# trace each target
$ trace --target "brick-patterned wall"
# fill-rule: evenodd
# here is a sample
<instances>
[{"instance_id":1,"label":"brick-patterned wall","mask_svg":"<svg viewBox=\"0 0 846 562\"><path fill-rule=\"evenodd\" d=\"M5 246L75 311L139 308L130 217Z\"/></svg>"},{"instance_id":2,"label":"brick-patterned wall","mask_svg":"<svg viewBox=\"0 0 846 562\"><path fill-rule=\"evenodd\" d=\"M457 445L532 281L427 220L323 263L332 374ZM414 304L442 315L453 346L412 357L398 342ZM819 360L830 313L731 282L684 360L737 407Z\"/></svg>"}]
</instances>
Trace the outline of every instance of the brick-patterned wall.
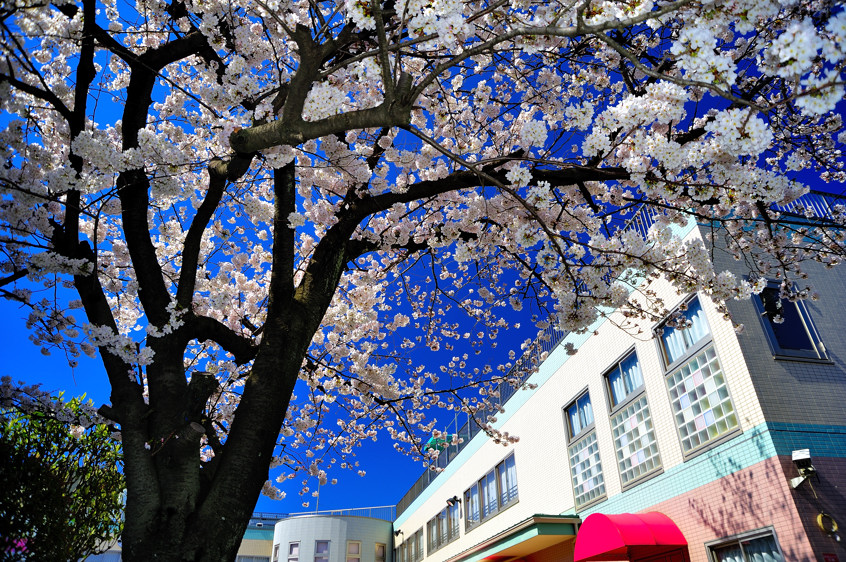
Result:
<instances>
[{"instance_id":1,"label":"brick-patterned wall","mask_svg":"<svg viewBox=\"0 0 846 562\"><path fill-rule=\"evenodd\" d=\"M793 497L809 540L816 554L816 560L824 561L824 554L835 554L841 562L846 562L846 458L819 457L811 459L818 472L792 492ZM842 530L836 534L841 537L840 542L832 535L826 533L819 528L816 522L817 516L823 512L833 517ZM786 480L796 476L797 472L789 456L781 456L780 459Z\"/></svg>"},{"instance_id":2,"label":"brick-patterned wall","mask_svg":"<svg viewBox=\"0 0 846 562\"><path fill-rule=\"evenodd\" d=\"M805 527L793 500L793 492L790 488L781 463L777 457L771 458L699 487L690 492L652 506L644 511L657 511L666 514L678 525L688 541L691 562L708 562L705 543L729 536L770 526L774 529L787 562L816 562L817 558L813 550Z\"/></svg>"},{"instance_id":3,"label":"brick-patterned wall","mask_svg":"<svg viewBox=\"0 0 846 562\"><path fill-rule=\"evenodd\" d=\"M843 312L846 308L846 268L827 269L817 264L809 264L804 267L819 297L818 301L806 300L805 304L828 353L830 363L778 359L774 358L757 310L751 301L734 301L727 304L735 322L743 323L745 329L738 339L767 421L801 424L846 425L846 340L843 336L845 321ZM747 274L740 264L721 252L715 252L714 266L717 271L728 269L743 275Z\"/></svg>"}]
</instances>

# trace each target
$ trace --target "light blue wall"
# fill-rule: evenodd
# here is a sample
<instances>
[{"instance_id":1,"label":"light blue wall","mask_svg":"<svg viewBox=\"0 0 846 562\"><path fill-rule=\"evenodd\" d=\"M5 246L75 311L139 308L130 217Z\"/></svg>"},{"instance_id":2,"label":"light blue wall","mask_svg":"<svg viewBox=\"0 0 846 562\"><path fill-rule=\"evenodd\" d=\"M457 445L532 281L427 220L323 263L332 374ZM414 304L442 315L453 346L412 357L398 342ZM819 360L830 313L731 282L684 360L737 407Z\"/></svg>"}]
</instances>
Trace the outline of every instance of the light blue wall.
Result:
<instances>
[{"instance_id":1,"label":"light blue wall","mask_svg":"<svg viewBox=\"0 0 846 562\"><path fill-rule=\"evenodd\" d=\"M392 553L392 522L384 520L366 517L346 516L306 515L281 520L276 524L273 538L274 548L279 544L279 561L286 562L289 543L300 542L299 558L300 562L309 562L314 560L315 541L330 541L329 562L345 562L347 541L361 541L361 562L375 562L375 544L380 543L386 545L386 561L390 562Z\"/></svg>"}]
</instances>

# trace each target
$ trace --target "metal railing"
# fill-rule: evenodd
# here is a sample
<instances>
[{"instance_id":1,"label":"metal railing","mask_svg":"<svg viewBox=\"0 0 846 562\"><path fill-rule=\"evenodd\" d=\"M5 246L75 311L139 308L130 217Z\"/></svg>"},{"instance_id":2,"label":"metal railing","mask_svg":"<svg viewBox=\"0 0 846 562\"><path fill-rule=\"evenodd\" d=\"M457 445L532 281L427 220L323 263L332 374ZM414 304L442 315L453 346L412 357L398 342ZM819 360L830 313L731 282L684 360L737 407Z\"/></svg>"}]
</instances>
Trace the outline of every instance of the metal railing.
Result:
<instances>
[{"instance_id":1,"label":"metal railing","mask_svg":"<svg viewBox=\"0 0 846 562\"><path fill-rule=\"evenodd\" d=\"M331 510L322 510L302 512L282 513L267 513L259 512L253 513L248 526L251 528L271 527L275 525L279 520L302 516L344 516L367 517L389 521L393 521L396 517L396 506L392 505L384 506L339 509Z\"/></svg>"},{"instance_id":2,"label":"metal railing","mask_svg":"<svg viewBox=\"0 0 846 562\"><path fill-rule=\"evenodd\" d=\"M777 212L808 220L819 219L832 219L844 212L842 208L837 210L838 206L846 207L846 197L814 190L810 190L792 202L783 205L771 204L770 209ZM646 238L650 227L656 222L656 218L663 214L661 209L647 204L641 204L634 214L618 227L623 230L634 230L644 238Z\"/></svg>"},{"instance_id":3,"label":"metal railing","mask_svg":"<svg viewBox=\"0 0 846 562\"><path fill-rule=\"evenodd\" d=\"M783 205L772 205L773 209L782 213L798 216L808 219L823 218L834 218L837 213L835 207L846 205L846 201L843 197L827 193L812 190L790 203ZM838 212L843 213L842 208Z\"/></svg>"}]
</instances>

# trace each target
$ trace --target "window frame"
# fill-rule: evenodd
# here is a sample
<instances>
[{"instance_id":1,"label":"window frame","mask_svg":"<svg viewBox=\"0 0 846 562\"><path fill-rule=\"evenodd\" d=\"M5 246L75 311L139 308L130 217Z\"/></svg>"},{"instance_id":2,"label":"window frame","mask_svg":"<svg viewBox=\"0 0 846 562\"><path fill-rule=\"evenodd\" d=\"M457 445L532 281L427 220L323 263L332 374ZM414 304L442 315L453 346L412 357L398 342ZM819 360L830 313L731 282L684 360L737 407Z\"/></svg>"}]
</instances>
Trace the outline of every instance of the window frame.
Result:
<instances>
[{"instance_id":1,"label":"window frame","mask_svg":"<svg viewBox=\"0 0 846 562\"><path fill-rule=\"evenodd\" d=\"M414 556L408 556L409 560L406 562L419 562L425 557L424 552L424 528L422 527L412 535L412 539Z\"/></svg>"},{"instance_id":2,"label":"window frame","mask_svg":"<svg viewBox=\"0 0 846 562\"><path fill-rule=\"evenodd\" d=\"M634 345L623 354L603 373L609 408L608 416L611 427L612 439L615 451L615 462L622 490L625 491L663 472L663 467L660 448L658 444L654 420L651 421L651 430L656 450L657 465L650 470L626 482L622 479L624 470L620 466L621 461L618 457L620 451L617 445L618 439L614 434L615 426L613 418L643 398L646 402L645 408L649 413L650 420L652 415L646 390L645 379L638 355ZM614 394L610 375L619 370L625 387L625 377L622 372L621 365L634 356L640 367L640 375L641 381L640 385L628 391L619 403L614 404Z\"/></svg>"},{"instance_id":3,"label":"window frame","mask_svg":"<svg viewBox=\"0 0 846 562\"><path fill-rule=\"evenodd\" d=\"M751 297L773 356L777 359L808 361L830 362L829 354L804 300L799 300L792 302L788 300L789 304L794 305L803 327L813 349L793 349L783 348L779 342L767 313L761 294L757 293ZM774 280L768 279L767 284L762 292L772 288L780 292L781 283ZM782 303L787 299L781 298Z\"/></svg>"},{"instance_id":4,"label":"window frame","mask_svg":"<svg viewBox=\"0 0 846 562\"><path fill-rule=\"evenodd\" d=\"M331 540L315 540L314 550L313 554L314 562L329 562L331 554ZM318 544L325 543L326 545L326 550L325 555L318 555Z\"/></svg>"},{"instance_id":5,"label":"window frame","mask_svg":"<svg viewBox=\"0 0 846 562\"><path fill-rule=\"evenodd\" d=\"M605 500L608 492L601 456L599 460L600 473L602 477L603 494L584 503L577 502L576 484L574 480L573 466L571 456L571 448L587 438L593 433L598 446L598 440L595 426L596 416L594 412L593 401L590 396L589 387L585 387L562 409L566 438L566 452L569 478L573 495L574 506L577 510L585 508ZM579 432L574 434L569 411L573 406L578 406L578 401L587 396L591 412L591 422L580 428Z\"/></svg>"},{"instance_id":6,"label":"window frame","mask_svg":"<svg viewBox=\"0 0 846 562\"><path fill-rule=\"evenodd\" d=\"M637 387L628 391L625 396L620 402L615 404L614 399L614 394L610 378L612 373L621 369L621 365L632 356L635 356L639 365L640 365L639 357L634 346L632 346L605 370L603 374L603 378L609 407L609 415L613 414L624 407L630 402L638 398L641 394L645 392L645 379L643 375L643 371L641 366L641 384ZM625 376L621 377L625 386Z\"/></svg>"},{"instance_id":7,"label":"window frame","mask_svg":"<svg viewBox=\"0 0 846 562\"><path fill-rule=\"evenodd\" d=\"M473 483L463 494L464 502L465 533L494 517L506 509L519 502L519 489L516 476L516 459L514 451L506 456L484 475ZM502 503L503 484L500 474L500 468L504 466L507 474L507 462L513 458L515 479L514 494L513 498L509 497L506 503ZM495 489L494 497L496 502L496 507L485 514L484 503L484 482L492 475L494 479ZM475 489L478 500L478 520L471 519L468 499L470 493Z\"/></svg>"},{"instance_id":8,"label":"window frame","mask_svg":"<svg viewBox=\"0 0 846 562\"><path fill-rule=\"evenodd\" d=\"M290 541L288 545L286 561L289 562L299 562L300 554L300 541ZM295 556L292 552L292 547L296 546L297 551Z\"/></svg>"},{"instance_id":9,"label":"window frame","mask_svg":"<svg viewBox=\"0 0 846 562\"><path fill-rule=\"evenodd\" d=\"M745 541L749 541L770 536L772 537L782 561L786 560L776 532L774 526L768 526L709 541L704 544L708 562L719 562L715 551L721 548L727 547L736 543L740 546L745 558L747 558L742 543Z\"/></svg>"},{"instance_id":10,"label":"window frame","mask_svg":"<svg viewBox=\"0 0 846 562\"><path fill-rule=\"evenodd\" d=\"M445 507L426 523L427 537L427 551L429 555L442 548L460 537L460 517L461 519L459 504Z\"/></svg>"},{"instance_id":11,"label":"window frame","mask_svg":"<svg viewBox=\"0 0 846 562\"><path fill-rule=\"evenodd\" d=\"M684 299L677 305L672 310L669 315L656 325L653 331L659 355L666 374L676 369L688 361L713 341L713 333L706 315L705 320L708 331L708 335L700 338L687 347L683 354L671 362L668 355L663 338L663 332L667 327L668 319L673 316L684 306L687 310L689 306L694 300L698 301L700 308L704 313L701 300L698 293L693 293ZM670 329L677 330L677 328L670 327Z\"/></svg>"},{"instance_id":12,"label":"window frame","mask_svg":"<svg viewBox=\"0 0 846 562\"><path fill-rule=\"evenodd\" d=\"M706 315L705 320L708 330L708 334L702 337L686 349L684 353L668 366L666 351L662 337L658 332L666 326L667 319L662 320L654 329L655 339L664 369L664 386L673 416L673 421L681 453L684 461L691 459L727 441L743 431L737 408L734 402L734 396L723 368L723 363L714 341L713 333ZM724 378L724 385L728 393L729 403L736 418L736 426L717 436L685 452L681 430L676 419L677 413L673 405L674 401L669 384L669 378L699 355L706 352L709 348L713 349L714 354ZM704 315L704 307L702 307L702 300L698 293L694 293L681 301L673 310L669 316L673 315L681 306L687 306L695 300L699 300L699 305Z\"/></svg>"},{"instance_id":13,"label":"window frame","mask_svg":"<svg viewBox=\"0 0 846 562\"><path fill-rule=\"evenodd\" d=\"M346 540L346 549L345 562L351 562L351 560L357 560L358 562L362 562L362 545L361 541L357 540ZM358 545L358 553L350 553L350 545Z\"/></svg>"},{"instance_id":14,"label":"window frame","mask_svg":"<svg viewBox=\"0 0 846 562\"><path fill-rule=\"evenodd\" d=\"M578 441L595 428L595 421L596 417L593 408L593 404L589 392L589 388L586 387L578 393L574 399L568 402L566 406L562 409L567 437L567 443L568 447L574 442ZM569 411L572 406L578 406L578 401L587 395L591 411L591 421L579 429L577 433L573 432Z\"/></svg>"}]
</instances>

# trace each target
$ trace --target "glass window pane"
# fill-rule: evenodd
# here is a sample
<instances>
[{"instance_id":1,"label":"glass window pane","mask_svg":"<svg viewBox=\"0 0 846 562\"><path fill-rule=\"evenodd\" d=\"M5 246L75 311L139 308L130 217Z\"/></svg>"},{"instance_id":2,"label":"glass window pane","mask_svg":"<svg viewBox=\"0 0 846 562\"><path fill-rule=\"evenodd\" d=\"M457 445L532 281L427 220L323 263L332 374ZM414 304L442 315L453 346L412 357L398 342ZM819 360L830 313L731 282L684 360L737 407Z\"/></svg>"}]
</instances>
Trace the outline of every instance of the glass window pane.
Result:
<instances>
[{"instance_id":1,"label":"glass window pane","mask_svg":"<svg viewBox=\"0 0 846 562\"><path fill-rule=\"evenodd\" d=\"M675 328L664 325L661 340L668 366L679 359L690 349L710 333L706 318L698 298L694 299L687 303L685 311L680 311L679 322L687 321L687 328Z\"/></svg>"},{"instance_id":2,"label":"glass window pane","mask_svg":"<svg viewBox=\"0 0 846 562\"><path fill-rule=\"evenodd\" d=\"M482 517L483 519L489 516L493 513L497 511L497 497L496 476L493 470L484 477L482 484Z\"/></svg>"},{"instance_id":3,"label":"glass window pane","mask_svg":"<svg viewBox=\"0 0 846 562\"><path fill-rule=\"evenodd\" d=\"M448 507L448 522L449 540L452 540L458 537L459 533L460 520L459 509L459 504L455 503L452 507Z\"/></svg>"},{"instance_id":4,"label":"glass window pane","mask_svg":"<svg viewBox=\"0 0 846 562\"><path fill-rule=\"evenodd\" d=\"M570 464L575 496L575 502L577 506L582 505L603 496L605 492L604 481L595 431L591 431L569 447Z\"/></svg>"},{"instance_id":5,"label":"glass window pane","mask_svg":"<svg viewBox=\"0 0 846 562\"><path fill-rule=\"evenodd\" d=\"M581 432L582 426L579 415L578 404L574 404L567 409L570 428L570 437L574 436Z\"/></svg>"},{"instance_id":6,"label":"glass window pane","mask_svg":"<svg viewBox=\"0 0 846 562\"><path fill-rule=\"evenodd\" d=\"M779 550L775 539L772 535L768 535L747 541L741 541L744 553L749 562L784 562Z\"/></svg>"},{"instance_id":7,"label":"glass window pane","mask_svg":"<svg viewBox=\"0 0 846 562\"><path fill-rule=\"evenodd\" d=\"M612 416L611 421L621 479L624 484L636 479L660 467L661 463L653 428L651 417L647 403L646 395L642 394L639 398L634 400Z\"/></svg>"},{"instance_id":8,"label":"glass window pane","mask_svg":"<svg viewBox=\"0 0 846 562\"><path fill-rule=\"evenodd\" d=\"M798 307L797 303L791 302L787 299L780 298L780 290L775 287L766 287L760 296L764 306L765 314L770 324L778 344L782 349L791 350L815 350L814 345L809 335L804 321Z\"/></svg>"},{"instance_id":9,"label":"glass window pane","mask_svg":"<svg viewBox=\"0 0 846 562\"><path fill-rule=\"evenodd\" d=\"M723 374L713 346L709 346L677 369L666 379L684 453L686 453L731 431L739 425L734 411Z\"/></svg>"},{"instance_id":10,"label":"glass window pane","mask_svg":"<svg viewBox=\"0 0 846 562\"><path fill-rule=\"evenodd\" d=\"M735 544L727 547L716 549L714 552L718 561L719 562L744 562L743 555L739 544Z\"/></svg>"},{"instance_id":11,"label":"glass window pane","mask_svg":"<svg viewBox=\"0 0 846 562\"><path fill-rule=\"evenodd\" d=\"M465 494L465 516L468 527L480 521L480 513L479 490L477 485L473 485Z\"/></svg>"},{"instance_id":12,"label":"glass window pane","mask_svg":"<svg viewBox=\"0 0 846 562\"><path fill-rule=\"evenodd\" d=\"M619 368L616 368L608 374L608 379L613 405L617 405L624 400L627 393L625 387L625 383L621 372Z\"/></svg>"},{"instance_id":13,"label":"glass window pane","mask_svg":"<svg viewBox=\"0 0 846 562\"><path fill-rule=\"evenodd\" d=\"M690 325L686 330L687 339L689 347L692 346L709 334L709 331L706 318L700 302L698 298L695 298L687 304L687 309L684 313L684 317L689 321Z\"/></svg>"},{"instance_id":14,"label":"glass window pane","mask_svg":"<svg viewBox=\"0 0 846 562\"><path fill-rule=\"evenodd\" d=\"M643 385L643 379L638 359L636 354L633 353L621 362L620 367L625 384L626 394L632 393Z\"/></svg>"},{"instance_id":15,"label":"glass window pane","mask_svg":"<svg viewBox=\"0 0 846 562\"><path fill-rule=\"evenodd\" d=\"M588 426L593 423L594 419L589 395L590 394L586 393L578 399L578 404L583 422L583 428Z\"/></svg>"},{"instance_id":16,"label":"glass window pane","mask_svg":"<svg viewBox=\"0 0 846 562\"><path fill-rule=\"evenodd\" d=\"M517 490L516 465L513 453L505 462L507 471L508 481L508 502L513 501L517 499L518 494Z\"/></svg>"}]
</instances>

